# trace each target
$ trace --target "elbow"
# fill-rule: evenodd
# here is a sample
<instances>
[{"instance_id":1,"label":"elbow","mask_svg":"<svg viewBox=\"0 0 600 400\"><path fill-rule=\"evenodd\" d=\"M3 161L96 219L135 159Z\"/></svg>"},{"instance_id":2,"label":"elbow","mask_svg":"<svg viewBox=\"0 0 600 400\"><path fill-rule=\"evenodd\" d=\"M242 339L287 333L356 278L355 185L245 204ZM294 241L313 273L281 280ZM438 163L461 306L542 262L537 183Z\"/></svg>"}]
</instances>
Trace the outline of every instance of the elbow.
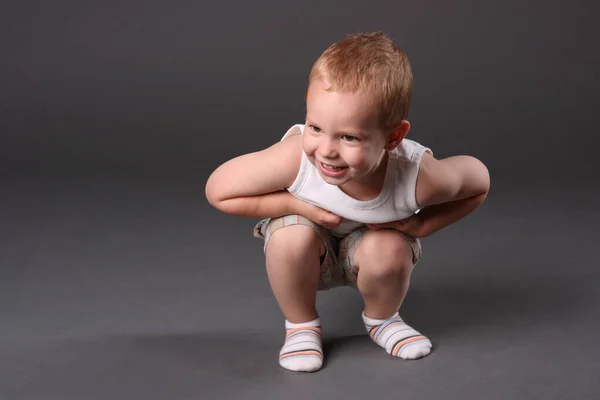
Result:
<instances>
[{"instance_id":1,"label":"elbow","mask_svg":"<svg viewBox=\"0 0 600 400\"><path fill-rule=\"evenodd\" d=\"M222 196L219 196L216 183L214 179L214 174L208 178L205 187L205 196L207 200L211 205L217 209L221 210L221 204L223 200Z\"/></svg>"},{"instance_id":2,"label":"elbow","mask_svg":"<svg viewBox=\"0 0 600 400\"><path fill-rule=\"evenodd\" d=\"M235 207L236 204L235 199L223 199L219 197L212 194L211 192L207 191L206 194L206 198L209 204L217 210L226 214L233 215L239 215L239 213Z\"/></svg>"},{"instance_id":3,"label":"elbow","mask_svg":"<svg viewBox=\"0 0 600 400\"><path fill-rule=\"evenodd\" d=\"M213 179L209 178L205 187L205 195L208 202L217 210L229 215L240 216L246 216L248 212L247 211L248 204L240 198L229 197L220 190L219 189L220 185Z\"/></svg>"},{"instance_id":4,"label":"elbow","mask_svg":"<svg viewBox=\"0 0 600 400\"><path fill-rule=\"evenodd\" d=\"M462 167L459 173L461 175L455 178L456 185L451 185L456 191L449 195L451 198L458 199L477 197L485 198L489 192L490 186L490 176L488 168L481 161L474 157L470 156L464 156Z\"/></svg>"},{"instance_id":5,"label":"elbow","mask_svg":"<svg viewBox=\"0 0 600 400\"><path fill-rule=\"evenodd\" d=\"M215 208L221 211L221 204L222 202L216 198L212 196L207 193L206 198L209 204Z\"/></svg>"},{"instance_id":6,"label":"elbow","mask_svg":"<svg viewBox=\"0 0 600 400\"><path fill-rule=\"evenodd\" d=\"M473 163L472 168L475 178L477 195L487 195L489 191L491 183L489 171L485 164L476 158L472 158Z\"/></svg>"}]
</instances>

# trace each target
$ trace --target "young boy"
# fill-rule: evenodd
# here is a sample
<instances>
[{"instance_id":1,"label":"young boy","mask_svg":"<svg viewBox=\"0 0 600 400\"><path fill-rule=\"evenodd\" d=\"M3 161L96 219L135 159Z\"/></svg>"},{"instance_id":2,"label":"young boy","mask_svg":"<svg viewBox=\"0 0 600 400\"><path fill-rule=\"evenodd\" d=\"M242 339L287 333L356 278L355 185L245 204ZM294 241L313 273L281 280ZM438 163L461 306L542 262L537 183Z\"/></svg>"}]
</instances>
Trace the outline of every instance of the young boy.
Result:
<instances>
[{"instance_id":1,"label":"young boy","mask_svg":"<svg viewBox=\"0 0 600 400\"><path fill-rule=\"evenodd\" d=\"M392 355L406 359L417 359L430 353L431 341L401 320L398 311L407 292L412 269L421 257L421 245L419 240L464 217L480 205L486 197L490 185L488 171L481 162L471 156L459 156L436 160L428 148L405 138L410 126L407 117L412 87L412 74L407 57L383 32L350 36L328 48L315 63L310 74L306 98L306 124L292 126L279 142L264 150L240 156L226 162L214 171L206 185L206 197L213 206L225 213L262 219L254 228L254 235L264 239L267 273L275 297L286 318L286 338L280 353L280 366L293 371L316 371L322 366L321 323L315 307L316 291L348 284L360 291L364 301L363 321L372 340Z\"/></svg>"}]
</instances>

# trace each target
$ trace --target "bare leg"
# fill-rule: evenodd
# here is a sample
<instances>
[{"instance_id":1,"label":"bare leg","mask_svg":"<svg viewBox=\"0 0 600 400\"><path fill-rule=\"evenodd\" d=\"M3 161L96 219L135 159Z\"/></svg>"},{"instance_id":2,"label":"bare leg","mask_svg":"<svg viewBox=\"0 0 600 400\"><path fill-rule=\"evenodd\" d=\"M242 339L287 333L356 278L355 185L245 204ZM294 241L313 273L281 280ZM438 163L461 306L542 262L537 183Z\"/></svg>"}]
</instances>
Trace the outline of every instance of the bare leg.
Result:
<instances>
[{"instance_id":1,"label":"bare leg","mask_svg":"<svg viewBox=\"0 0 600 400\"><path fill-rule=\"evenodd\" d=\"M278 229L272 233L266 249L266 257L267 271L273 292L280 307L286 317L286 338L279 355L279 363L284 368L294 371L312 372L321 368L323 361L323 355L321 339L321 325L315 305L316 295L320 274L320 256L324 254L325 248L315 230L311 227L303 225L293 225Z\"/></svg>"},{"instance_id":2,"label":"bare leg","mask_svg":"<svg viewBox=\"0 0 600 400\"><path fill-rule=\"evenodd\" d=\"M325 252L324 246L316 231L311 227L304 225L293 225L278 229L272 233L266 249L266 264L268 277L275 297L288 322L297 323L311 321L318 317L315 305L316 299L316 293L320 276L320 258Z\"/></svg>"},{"instance_id":3,"label":"bare leg","mask_svg":"<svg viewBox=\"0 0 600 400\"><path fill-rule=\"evenodd\" d=\"M405 323L397 312L405 298L409 285L410 276L413 268L411 247L398 232L392 230L366 231L355 253L354 261L358 268L357 284L365 303L365 309L363 313L363 321L368 332L373 341L392 355L406 359L415 359L425 356L430 353L432 345L429 339Z\"/></svg>"},{"instance_id":4,"label":"bare leg","mask_svg":"<svg viewBox=\"0 0 600 400\"><path fill-rule=\"evenodd\" d=\"M411 273L413 268L412 259L412 250L407 242L397 232L390 230L381 230L377 231L366 231L356 251L354 260L359 269L357 281L357 286L363 297L365 304L365 315L377 319L388 318L398 311L405 297L409 287Z\"/></svg>"}]
</instances>

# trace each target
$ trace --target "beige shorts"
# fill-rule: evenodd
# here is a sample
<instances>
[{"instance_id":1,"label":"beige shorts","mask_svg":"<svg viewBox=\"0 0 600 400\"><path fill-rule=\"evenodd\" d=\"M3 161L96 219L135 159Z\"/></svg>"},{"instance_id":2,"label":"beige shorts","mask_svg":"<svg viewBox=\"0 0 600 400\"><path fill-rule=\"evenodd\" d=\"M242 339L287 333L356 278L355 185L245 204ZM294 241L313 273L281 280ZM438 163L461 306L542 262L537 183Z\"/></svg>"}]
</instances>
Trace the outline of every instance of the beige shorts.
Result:
<instances>
[{"instance_id":1,"label":"beige shorts","mask_svg":"<svg viewBox=\"0 0 600 400\"><path fill-rule=\"evenodd\" d=\"M254 226L254 236L264 240L263 252L264 252L271 235L275 230L292 225L306 225L315 229L325 246L326 252L321 262L321 275L318 290L326 290L334 287L349 286L357 288L357 281L358 269L354 262L354 254L365 232L371 230L366 226L359 228L342 238L337 238L327 229L300 215L288 215L284 217L263 219ZM417 264L423 254L420 240L399 232L407 241L413 252L413 265Z\"/></svg>"}]
</instances>

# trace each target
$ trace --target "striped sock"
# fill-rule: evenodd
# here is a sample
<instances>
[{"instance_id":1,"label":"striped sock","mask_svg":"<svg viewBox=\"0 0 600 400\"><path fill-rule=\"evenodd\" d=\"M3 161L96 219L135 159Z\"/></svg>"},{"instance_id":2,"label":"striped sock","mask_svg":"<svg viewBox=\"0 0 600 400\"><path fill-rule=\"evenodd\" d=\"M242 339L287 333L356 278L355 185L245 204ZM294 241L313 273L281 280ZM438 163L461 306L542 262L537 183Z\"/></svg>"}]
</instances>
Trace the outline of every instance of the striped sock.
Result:
<instances>
[{"instance_id":1,"label":"striped sock","mask_svg":"<svg viewBox=\"0 0 600 400\"><path fill-rule=\"evenodd\" d=\"M280 352L279 362L282 367L293 371L313 372L321 368L323 361L323 354L321 342L321 330L320 317L314 320L304 323L294 324L286 320L286 337L285 342Z\"/></svg>"},{"instance_id":2,"label":"striped sock","mask_svg":"<svg viewBox=\"0 0 600 400\"><path fill-rule=\"evenodd\" d=\"M405 323L397 312L391 318L379 320L366 317L363 312L362 317L366 328L372 340L381 347L382 347L390 354L405 359L416 359L425 356L430 353L432 345L429 339Z\"/></svg>"}]
</instances>

